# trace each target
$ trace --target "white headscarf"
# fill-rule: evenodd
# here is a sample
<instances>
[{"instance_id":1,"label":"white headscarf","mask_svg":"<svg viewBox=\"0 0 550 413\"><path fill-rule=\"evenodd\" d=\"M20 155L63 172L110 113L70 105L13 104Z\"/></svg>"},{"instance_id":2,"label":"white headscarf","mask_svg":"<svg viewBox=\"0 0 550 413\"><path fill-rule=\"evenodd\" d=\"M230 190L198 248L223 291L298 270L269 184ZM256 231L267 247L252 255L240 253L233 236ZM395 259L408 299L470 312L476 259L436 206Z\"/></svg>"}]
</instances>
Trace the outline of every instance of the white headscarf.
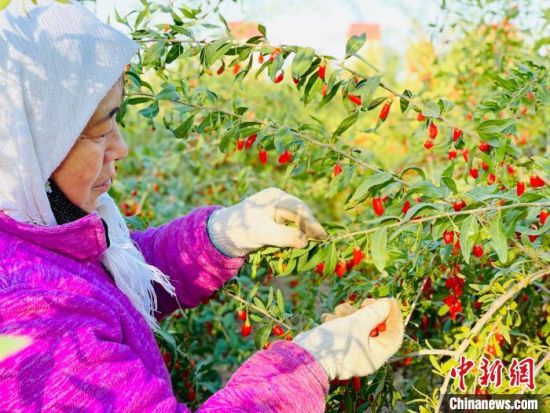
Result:
<instances>
[{"instance_id":1,"label":"white headscarf","mask_svg":"<svg viewBox=\"0 0 550 413\"><path fill-rule=\"evenodd\" d=\"M61 4L52 0L40 0L36 6L29 1L14 0L0 14L0 209L17 221L49 226L57 225L46 192L45 183L67 155L102 100L123 72L125 66L138 49L137 43L110 26L102 22L87 9L74 1L69 4ZM156 268L147 264L143 256L131 240L124 220L116 204L108 194L102 194L97 212L108 223L110 246L100 259L111 273L119 289L128 296L131 302L144 317L152 330L159 327L154 315L157 305L152 281L157 282L173 296L174 288L166 275Z\"/></svg>"}]
</instances>

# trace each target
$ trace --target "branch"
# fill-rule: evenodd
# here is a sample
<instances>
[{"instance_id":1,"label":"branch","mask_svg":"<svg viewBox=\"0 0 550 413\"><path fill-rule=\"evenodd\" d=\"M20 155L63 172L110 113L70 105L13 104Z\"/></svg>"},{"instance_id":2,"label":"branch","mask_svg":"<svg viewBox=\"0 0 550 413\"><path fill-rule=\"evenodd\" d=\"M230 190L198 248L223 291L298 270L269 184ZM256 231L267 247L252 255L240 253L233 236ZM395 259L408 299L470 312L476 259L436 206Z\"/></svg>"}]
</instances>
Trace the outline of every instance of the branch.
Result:
<instances>
[{"instance_id":1,"label":"branch","mask_svg":"<svg viewBox=\"0 0 550 413\"><path fill-rule=\"evenodd\" d=\"M333 241L366 234L373 232L380 228L389 228L398 227L408 223L413 224L418 224L435 220L440 218L451 217L462 215L480 214L480 213L492 211L497 211L520 207L550 207L550 202L543 202L541 203L519 203L501 206L499 205L467 210L448 212L429 216L413 220L405 221L396 216L395 218L400 220L397 222L392 224L370 228L366 230L358 231L327 239L327 241Z\"/></svg>"}]
</instances>

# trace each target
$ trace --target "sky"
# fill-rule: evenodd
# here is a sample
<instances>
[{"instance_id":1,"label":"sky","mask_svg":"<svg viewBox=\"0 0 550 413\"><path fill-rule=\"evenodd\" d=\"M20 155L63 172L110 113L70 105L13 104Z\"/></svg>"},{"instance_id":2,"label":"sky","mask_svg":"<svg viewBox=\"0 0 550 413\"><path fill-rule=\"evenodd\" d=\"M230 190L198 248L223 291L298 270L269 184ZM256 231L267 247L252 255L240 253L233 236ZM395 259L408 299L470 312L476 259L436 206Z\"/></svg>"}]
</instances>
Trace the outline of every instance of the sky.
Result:
<instances>
[{"instance_id":1,"label":"sky","mask_svg":"<svg viewBox=\"0 0 550 413\"><path fill-rule=\"evenodd\" d=\"M318 51L341 59L344 53L348 27L351 23L358 22L380 24L383 43L396 50L404 51L411 38L419 33L417 26L422 27L425 32L429 34L428 23L436 21L440 13L439 6L440 0L405 1L399 0L378 1L374 0L241 0L236 2L226 0L222 5L222 13L228 21L253 21L266 25L269 41L273 44L294 44L313 47ZM108 15L113 15L113 2L121 15L133 10L141 8L139 0L121 0L114 2L107 0L96 0L95 13L104 21Z\"/></svg>"},{"instance_id":2,"label":"sky","mask_svg":"<svg viewBox=\"0 0 550 413\"><path fill-rule=\"evenodd\" d=\"M340 60L344 57L348 26L355 22L380 24L382 36L381 44L403 55L409 44L418 37L429 38L436 32L429 24L441 24L445 18L445 12L440 9L442 0L263 0L225 0L222 4L222 13L227 21L250 21L265 24L270 44L292 44L312 47L321 53L333 56ZM110 14L112 25L117 25L114 19L114 7L122 15L142 8L139 0L98 0L88 4L104 22ZM550 7L550 0L516 0L523 12L523 18L528 27L541 23L540 15L543 7ZM174 5L186 3L197 3L199 0L173 0ZM444 0L453 8L460 8L460 2L452 0ZM161 3L169 4L167 0Z\"/></svg>"}]
</instances>

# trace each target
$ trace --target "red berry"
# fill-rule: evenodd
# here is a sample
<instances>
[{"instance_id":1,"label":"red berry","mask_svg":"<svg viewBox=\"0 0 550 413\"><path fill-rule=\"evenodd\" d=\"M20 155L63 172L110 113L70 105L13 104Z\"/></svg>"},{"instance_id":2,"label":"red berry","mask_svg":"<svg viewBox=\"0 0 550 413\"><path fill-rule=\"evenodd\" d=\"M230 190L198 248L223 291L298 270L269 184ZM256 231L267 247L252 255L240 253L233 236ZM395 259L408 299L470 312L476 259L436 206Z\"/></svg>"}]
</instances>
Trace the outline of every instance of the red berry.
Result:
<instances>
[{"instance_id":1,"label":"red berry","mask_svg":"<svg viewBox=\"0 0 550 413\"><path fill-rule=\"evenodd\" d=\"M353 252L353 264L355 265L359 265L364 257L365 256L361 249L357 247L354 247Z\"/></svg>"},{"instance_id":2,"label":"red berry","mask_svg":"<svg viewBox=\"0 0 550 413\"><path fill-rule=\"evenodd\" d=\"M527 94L527 98L531 101L535 100L534 99L534 95L530 90Z\"/></svg>"},{"instance_id":3,"label":"red berry","mask_svg":"<svg viewBox=\"0 0 550 413\"><path fill-rule=\"evenodd\" d=\"M325 266L324 262L320 262L322 263L317 264L315 269L314 271L320 275L322 275L324 271Z\"/></svg>"},{"instance_id":4,"label":"red berry","mask_svg":"<svg viewBox=\"0 0 550 413\"><path fill-rule=\"evenodd\" d=\"M518 182L516 185L516 193L518 197L522 196L525 191L525 183L523 182Z\"/></svg>"},{"instance_id":5,"label":"red berry","mask_svg":"<svg viewBox=\"0 0 550 413\"><path fill-rule=\"evenodd\" d=\"M258 59L258 63L261 64L264 62L264 56L261 54L259 54Z\"/></svg>"},{"instance_id":6,"label":"red berry","mask_svg":"<svg viewBox=\"0 0 550 413\"><path fill-rule=\"evenodd\" d=\"M451 160L456 158L457 156L457 151L455 150L450 150L448 153L448 159Z\"/></svg>"},{"instance_id":7,"label":"red berry","mask_svg":"<svg viewBox=\"0 0 550 413\"><path fill-rule=\"evenodd\" d=\"M263 348L265 350L269 349L269 348L271 344L268 340L264 345Z\"/></svg>"},{"instance_id":8,"label":"red berry","mask_svg":"<svg viewBox=\"0 0 550 413\"><path fill-rule=\"evenodd\" d=\"M275 77L274 82L275 84L276 82L276 84L281 82L284 78L284 71L282 71Z\"/></svg>"},{"instance_id":9,"label":"red berry","mask_svg":"<svg viewBox=\"0 0 550 413\"><path fill-rule=\"evenodd\" d=\"M361 96L350 94L348 94L348 99L353 103L357 105L361 105L362 103L362 101Z\"/></svg>"},{"instance_id":10,"label":"red berry","mask_svg":"<svg viewBox=\"0 0 550 413\"><path fill-rule=\"evenodd\" d=\"M512 167L514 166L508 165L507 166L507 172L510 176L514 176L515 172L514 168Z\"/></svg>"},{"instance_id":11,"label":"red berry","mask_svg":"<svg viewBox=\"0 0 550 413\"><path fill-rule=\"evenodd\" d=\"M266 151L262 149L262 150L259 151L259 160L262 164L266 164L267 162L267 151Z\"/></svg>"},{"instance_id":12,"label":"red berry","mask_svg":"<svg viewBox=\"0 0 550 413\"><path fill-rule=\"evenodd\" d=\"M479 169L471 167L469 173L472 178L477 179L479 175L478 170Z\"/></svg>"},{"instance_id":13,"label":"red berry","mask_svg":"<svg viewBox=\"0 0 550 413\"><path fill-rule=\"evenodd\" d=\"M483 141L481 143L480 141L479 147L480 151L485 152L486 152L490 151L491 147L487 142Z\"/></svg>"},{"instance_id":14,"label":"red berry","mask_svg":"<svg viewBox=\"0 0 550 413\"><path fill-rule=\"evenodd\" d=\"M240 137L237 141L237 148L238 150L242 150L244 147L245 142Z\"/></svg>"},{"instance_id":15,"label":"red berry","mask_svg":"<svg viewBox=\"0 0 550 413\"><path fill-rule=\"evenodd\" d=\"M403 214L406 214L409 209L410 209L411 205L410 201L408 200L407 199L403 205L402 210Z\"/></svg>"},{"instance_id":16,"label":"red berry","mask_svg":"<svg viewBox=\"0 0 550 413\"><path fill-rule=\"evenodd\" d=\"M528 237L531 242L535 242L535 240L536 240L538 236L534 234L529 235ZM535 230L537 229L537 226L535 225L531 225L530 229Z\"/></svg>"},{"instance_id":17,"label":"red berry","mask_svg":"<svg viewBox=\"0 0 550 413\"><path fill-rule=\"evenodd\" d=\"M247 314L246 310L242 309L240 310L238 310L237 315L238 319L242 320L240 321L245 321L247 318Z\"/></svg>"},{"instance_id":18,"label":"red berry","mask_svg":"<svg viewBox=\"0 0 550 413\"><path fill-rule=\"evenodd\" d=\"M548 210L541 210L539 216L539 218L541 225L544 225L546 221L546 220L549 215L550 214Z\"/></svg>"},{"instance_id":19,"label":"red berry","mask_svg":"<svg viewBox=\"0 0 550 413\"><path fill-rule=\"evenodd\" d=\"M465 201L463 200L459 200L461 201L455 201L453 205L454 210L457 212L458 212L463 209L466 205Z\"/></svg>"},{"instance_id":20,"label":"red berry","mask_svg":"<svg viewBox=\"0 0 550 413\"><path fill-rule=\"evenodd\" d=\"M462 130L455 127L453 131L453 142L458 140L462 135Z\"/></svg>"},{"instance_id":21,"label":"red berry","mask_svg":"<svg viewBox=\"0 0 550 413\"><path fill-rule=\"evenodd\" d=\"M346 272L346 264L344 261L340 261L336 264L335 271L335 272L340 279Z\"/></svg>"},{"instance_id":22,"label":"red berry","mask_svg":"<svg viewBox=\"0 0 550 413\"><path fill-rule=\"evenodd\" d=\"M545 181L539 176L538 175L534 175L530 177L530 184L532 188L537 188L542 187L545 185Z\"/></svg>"},{"instance_id":23,"label":"red berry","mask_svg":"<svg viewBox=\"0 0 550 413\"><path fill-rule=\"evenodd\" d=\"M257 134L255 133L251 135L247 138L245 145L246 149L249 149L254 143L257 137Z\"/></svg>"},{"instance_id":24,"label":"red berry","mask_svg":"<svg viewBox=\"0 0 550 413\"><path fill-rule=\"evenodd\" d=\"M431 139L435 139L436 138L438 133L438 129L435 123L433 122L432 122L429 127L429 136Z\"/></svg>"},{"instance_id":25,"label":"red berry","mask_svg":"<svg viewBox=\"0 0 550 413\"><path fill-rule=\"evenodd\" d=\"M428 150L430 150L434 145L432 141L428 139L429 140L426 140L423 146Z\"/></svg>"},{"instance_id":26,"label":"red berry","mask_svg":"<svg viewBox=\"0 0 550 413\"><path fill-rule=\"evenodd\" d=\"M282 164L286 163L291 162L292 158L292 155L289 150L285 150L279 157L278 161Z\"/></svg>"},{"instance_id":27,"label":"red berry","mask_svg":"<svg viewBox=\"0 0 550 413\"><path fill-rule=\"evenodd\" d=\"M320 79L324 80L325 78L326 70L326 66L324 65L319 65L318 68L318 75Z\"/></svg>"},{"instance_id":28,"label":"red berry","mask_svg":"<svg viewBox=\"0 0 550 413\"><path fill-rule=\"evenodd\" d=\"M359 392L361 389L361 378L357 376L354 376L352 379L352 387L354 391L355 392Z\"/></svg>"},{"instance_id":29,"label":"red berry","mask_svg":"<svg viewBox=\"0 0 550 413\"><path fill-rule=\"evenodd\" d=\"M484 252L483 250L483 246L481 245L474 245L472 252L473 252L474 256L476 256L478 258L482 257Z\"/></svg>"},{"instance_id":30,"label":"red berry","mask_svg":"<svg viewBox=\"0 0 550 413\"><path fill-rule=\"evenodd\" d=\"M496 351L494 346L492 345L488 345L487 348L487 353L494 356L496 355Z\"/></svg>"},{"instance_id":31,"label":"red berry","mask_svg":"<svg viewBox=\"0 0 550 413\"><path fill-rule=\"evenodd\" d=\"M454 240L454 231L449 231L445 230L443 234L443 239L446 244L452 244Z\"/></svg>"},{"instance_id":32,"label":"red berry","mask_svg":"<svg viewBox=\"0 0 550 413\"><path fill-rule=\"evenodd\" d=\"M390 111L391 105L390 103L386 102L383 106L380 112L379 117L380 120L385 121Z\"/></svg>"},{"instance_id":33,"label":"red berry","mask_svg":"<svg viewBox=\"0 0 550 413\"><path fill-rule=\"evenodd\" d=\"M377 326L377 329L380 334L381 333L385 331L386 331L386 323L385 321L381 323Z\"/></svg>"},{"instance_id":34,"label":"red berry","mask_svg":"<svg viewBox=\"0 0 550 413\"><path fill-rule=\"evenodd\" d=\"M277 336L281 336L284 335L284 331L279 325L275 325L272 330L273 335Z\"/></svg>"},{"instance_id":35,"label":"red berry","mask_svg":"<svg viewBox=\"0 0 550 413\"><path fill-rule=\"evenodd\" d=\"M421 113L423 112L419 112L417 117L417 121L424 121L426 119L424 115Z\"/></svg>"},{"instance_id":36,"label":"red berry","mask_svg":"<svg viewBox=\"0 0 550 413\"><path fill-rule=\"evenodd\" d=\"M488 163L487 165L484 161L483 163L482 161L481 166L484 171L487 171L489 168Z\"/></svg>"},{"instance_id":37,"label":"red berry","mask_svg":"<svg viewBox=\"0 0 550 413\"><path fill-rule=\"evenodd\" d=\"M237 63L236 62L233 66L232 70L233 74L237 74L240 70L240 65Z\"/></svg>"},{"instance_id":38,"label":"red berry","mask_svg":"<svg viewBox=\"0 0 550 413\"><path fill-rule=\"evenodd\" d=\"M376 326L370 333L369 336L372 337L377 337L379 333L378 334L378 330Z\"/></svg>"},{"instance_id":39,"label":"red berry","mask_svg":"<svg viewBox=\"0 0 550 413\"><path fill-rule=\"evenodd\" d=\"M323 84L321 91L321 93L323 97L326 96L328 88L327 84Z\"/></svg>"},{"instance_id":40,"label":"red berry","mask_svg":"<svg viewBox=\"0 0 550 413\"><path fill-rule=\"evenodd\" d=\"M378 197L374 197L372 203L373 209L376 215L380 216L383 215L384 211L384 207L382 199Z\"/></svg>"},{"instance_id":41,"label":"red berry","mask_svg":"<svg viewBox=\"0 0 550 413\"><path fill-rule=\"evenodd\" d=\"M469 151L469 150L465 148L465 149L462 150L462 155L466 163L467 161L468 163Z\"/></svg>"},{"instance_id":42,"label":"red berry","mask_svg":"<svg viewBox=\"0 0 550 413\"><path fill-rule=\"evenodd\" d=\"M333 171L334 176L335 176L339 175L342 171L342 166L338 163L337 162L334 166Z\"/></svg>"},{"instance_id":43,"label":"red berry","mask_svg":"<svg viewBox=\"0 0 550 413\"><path fill-rule=\"evenodd\" d=\"M249 336L252 330L252 326L248 319L246 319L242 325L241 331L241 335L244 337Z\"/></svg>"},{"instance_id":44,"label":"red berry","mask_svg":"<svg viewBox=\"0 0 550 413\"><path fill-rule=\"evenodd\" d=\"M270 61L273 61L277 55L281 53L282 51L282 49L278 47L272 51L272 52L270 56Z\"/></svg>"},{"instance_id":45,"label":"red berry","mask_svg":"<svg viewBox=\"0 0 550 413\"><path fill-rule=\"evenodd\" d=\"M225 65L221 65L219 69L218 69L216 73L219 75L220 75L224 72L225 68Z\"/></svg>"},{"instance_id":46,"label":"red berry","mask_svg":"<svg viewBox=\"0 0 550 413\"><path fill-rule=\"evenodd\" d=\"M487 180L487 184L490 185L494 184L496 180L496 176L492 173L491 172L488 176Z\"/></svg>"}]
</instances>

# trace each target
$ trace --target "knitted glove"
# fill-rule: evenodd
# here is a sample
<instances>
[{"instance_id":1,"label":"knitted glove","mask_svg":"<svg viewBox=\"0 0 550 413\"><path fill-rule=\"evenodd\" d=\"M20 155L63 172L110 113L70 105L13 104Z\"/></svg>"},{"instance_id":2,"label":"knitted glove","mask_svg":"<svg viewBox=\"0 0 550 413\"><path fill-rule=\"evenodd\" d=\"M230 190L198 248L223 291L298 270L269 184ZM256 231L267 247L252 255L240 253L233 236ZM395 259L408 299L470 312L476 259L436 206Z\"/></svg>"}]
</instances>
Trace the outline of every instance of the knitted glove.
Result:
<instances>
[{"instance_id":1,"label":"knitted glove","mask_svg":"<svg viewBox=\"0 0 550 413\"><path fill-rule=\"evenodd\" d=\"M328 234L316 219L308 206L301 200L275 187L271 187L263 190L230 207L222 208L214 211L209 218L207 225L209 235L212 242L218 250L231 257L243 256L266 245L283 247L306 248L309 239L321 240L327 238ZM294 222L298 228L283 225L287 222Z\"/></svg>"},{"instance_id":2,"label":"knitted glove","mask_svg":"<svg viewBox=\"0 0 550 413\"><path fill-rule=\"evenodd\" d=\"M403 339L404 331L403 319L398 302L394 299L384 298L371 301L361 309L326 322L310 330L297 335L293 341L311 354L325 370L329 380L338 379L344 380L356 376L365 376L374 372L386 362L400 347ZM375 336L370 334L376 327L385 321L385 330L381 331ZM339 314L347 314L351 309L340 307Z\"/></svg>"}]
</instances>

